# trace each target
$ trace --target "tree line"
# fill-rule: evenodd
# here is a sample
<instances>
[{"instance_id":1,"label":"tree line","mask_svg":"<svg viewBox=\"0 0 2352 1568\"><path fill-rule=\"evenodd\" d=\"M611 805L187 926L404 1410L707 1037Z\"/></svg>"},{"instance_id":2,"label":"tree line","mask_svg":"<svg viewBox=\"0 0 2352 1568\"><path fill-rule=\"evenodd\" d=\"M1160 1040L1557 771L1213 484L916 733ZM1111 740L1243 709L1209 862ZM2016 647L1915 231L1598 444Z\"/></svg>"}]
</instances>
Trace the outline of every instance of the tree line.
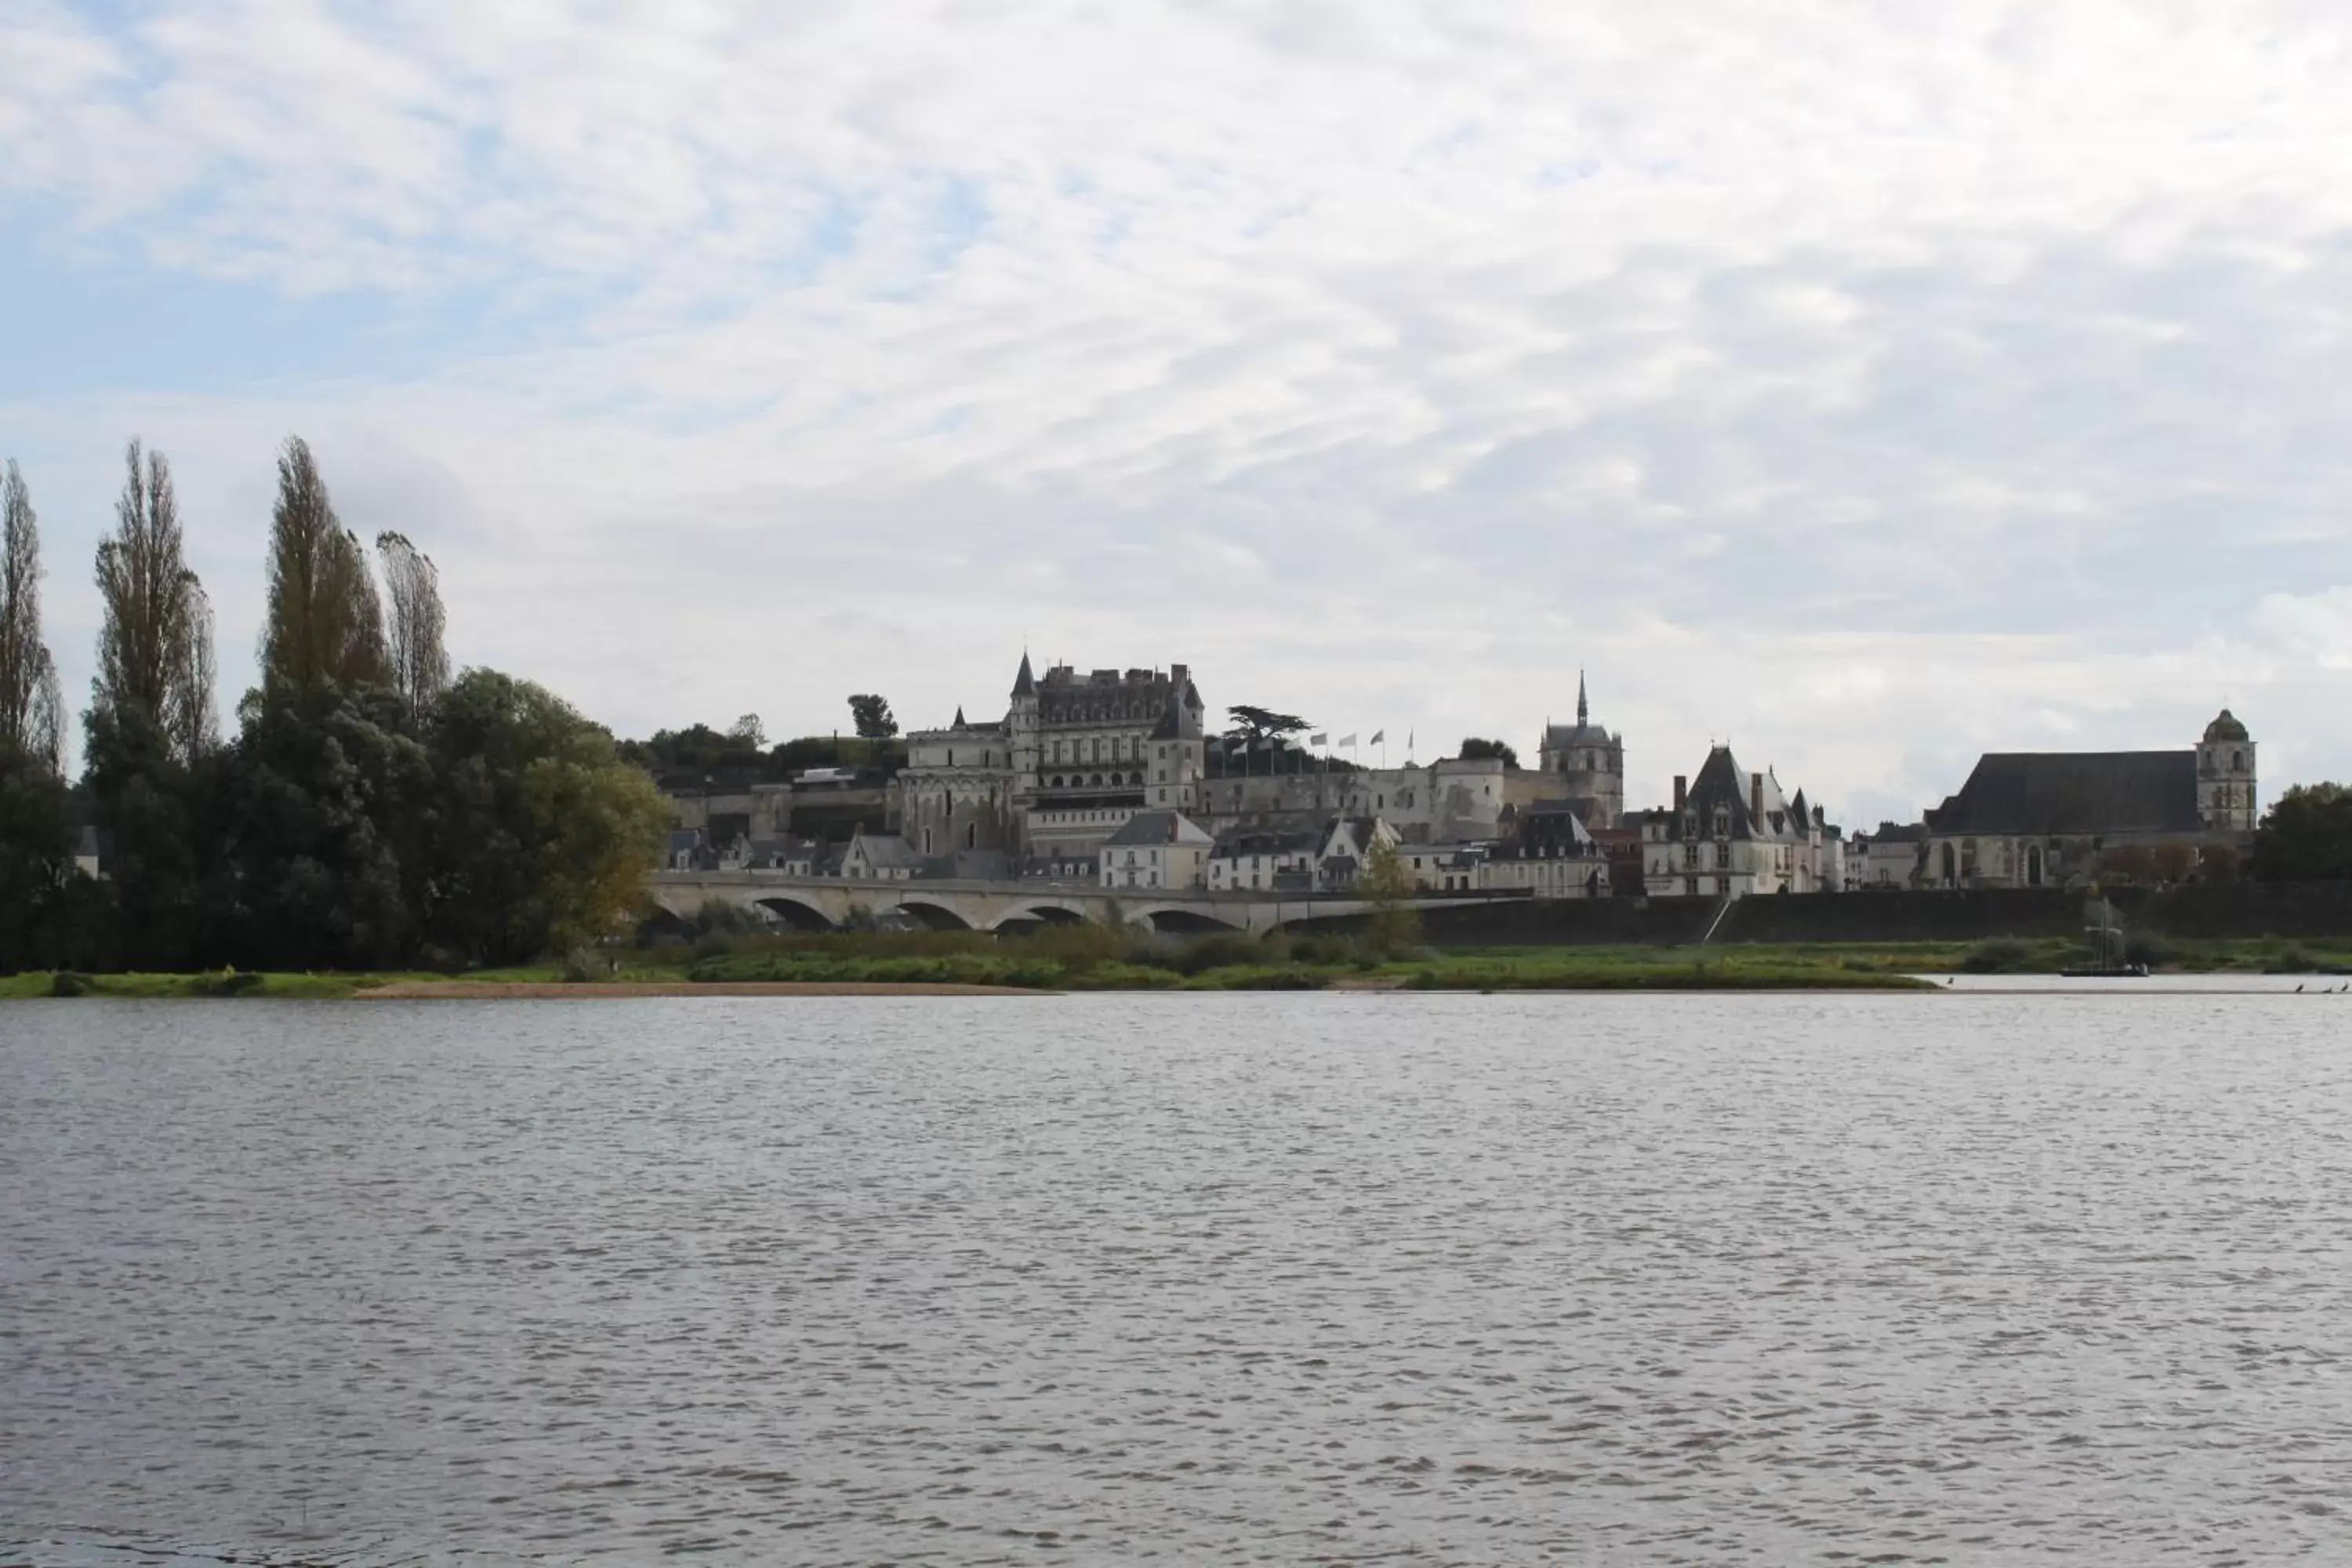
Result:
<instances>
[{"instance_id":1,"label":"tree line","mask_svg":"<svg viewBox=\"0 0 2352 1568\"><path fill-rule=\"evenodd\" d=\"M279 451L258 684L237 703L235 735L224 739L215 709L215 626L205 586L190 566L168 459L131 441L113 530L98 545L93 574L102 614L78 782L64 777L64 700L41 626L39 530L30 493L13 460L0 473L0 969L362 968L516 963L596 940L637 911L668 816L644 772L619 760L612 737L541 686L486 668L452 675L438 577L432 561L401 532L382 532L371 551L340 521L310 447L296 437ZM91 877L79 853L94 839L104 874Z\"/></svg>"}]
</instances>

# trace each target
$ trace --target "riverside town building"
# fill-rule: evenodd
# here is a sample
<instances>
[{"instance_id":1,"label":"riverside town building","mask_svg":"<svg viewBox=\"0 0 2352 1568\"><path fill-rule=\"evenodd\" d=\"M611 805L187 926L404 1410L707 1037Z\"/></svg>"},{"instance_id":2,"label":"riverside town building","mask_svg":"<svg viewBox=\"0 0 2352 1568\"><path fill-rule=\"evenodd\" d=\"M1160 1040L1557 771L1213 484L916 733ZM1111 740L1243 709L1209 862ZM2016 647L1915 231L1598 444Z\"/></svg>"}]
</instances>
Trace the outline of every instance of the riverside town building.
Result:
<instances>
[{"instance_id":1,"label":"riverside town building","mask_svg":"<svg viewBox=\"0 0 2352 1568\"><path fill-rule=\"evenodd\" d=\"M2224 872L2250 841L2257 818L2255 745L2244 724L2223 710L2194 747L2174 752L1985 754L1958 792L1909 825L1889 822L1851 838L1771 768L1745 769L1727 744L1713 747L1695 775L1675 777L1672 805L1627 811L1624 734L1595 721L1580 672L1573 724L1546 724L1530 769L1489 755L1370 768L1287 746L1253 757L1211 730L1208 708L1190 667L1037 670L1023 654L1000 717L911 731L895 776L820 769L787 784L673 790L672 868L753 868L866 880L1048 881L1160 891L1346 893L1377 851L1392 848L1414 885L1427 892L1560 900L1636 897L1708 900L1913 888L2061 887L2120 877L2172 880Z\"/></svg>"}]
</instances>

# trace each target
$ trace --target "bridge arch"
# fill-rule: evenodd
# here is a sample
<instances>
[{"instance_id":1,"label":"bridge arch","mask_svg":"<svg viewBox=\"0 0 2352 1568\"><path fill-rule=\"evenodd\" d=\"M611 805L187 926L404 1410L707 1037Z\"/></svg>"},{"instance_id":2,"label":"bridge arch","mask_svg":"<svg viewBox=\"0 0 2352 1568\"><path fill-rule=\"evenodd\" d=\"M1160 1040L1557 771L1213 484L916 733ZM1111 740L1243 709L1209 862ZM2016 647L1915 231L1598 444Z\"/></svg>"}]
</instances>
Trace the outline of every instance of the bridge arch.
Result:
<instances>
[{"instance_id":1,"label":"bridge arch","mask_svg":"<svg viewBox=\"0 0 2352 1568\"><path fill-rule=\"evenodd\" d=\"M754 900L756 907L769 913L782 923L796 930L810 931L833 930L835 924L817 904L787 892L774 892Z\"/></svg>"},{"instance_id":2,"label":"bridge arch","mask_svg":"<svg viewBox=\"0 0 2352 1568\"><path fill-rule=\"evenodd\" d=\"M959 911L944 903L917 899L905 899L888 910L877 910L877 914L902 913L920 922L926 929L935 931L968 931L975 929Z\"/></svg>"},{"instance_id":3,"label":"bridge arch","mask_svg":"<svg viewBox=\"0 0 2352 1568\"><path fill-rule=\"evenodd\" d=\"M1131 911L1129 917L1132 922L1147 922L1155 932L1171 935L1191 935L1241 931L1247 928L1241 921L1221 918L1196 910L1178 907L1146 908Z\"/></svg>"},{"instance_id":4,"label":"bridge arch","mask_svg":"<svg viewBox=\"0 0 2352 1568\"><path fill-rule=\"evenodd\" d=\"M1086 918L1084 913L1063 903L1038 900L1021 900L1010 904L989 921L983 929L996 931L1030 925L1066 925L1081 923Z\"/></svg>"}]
</instances>

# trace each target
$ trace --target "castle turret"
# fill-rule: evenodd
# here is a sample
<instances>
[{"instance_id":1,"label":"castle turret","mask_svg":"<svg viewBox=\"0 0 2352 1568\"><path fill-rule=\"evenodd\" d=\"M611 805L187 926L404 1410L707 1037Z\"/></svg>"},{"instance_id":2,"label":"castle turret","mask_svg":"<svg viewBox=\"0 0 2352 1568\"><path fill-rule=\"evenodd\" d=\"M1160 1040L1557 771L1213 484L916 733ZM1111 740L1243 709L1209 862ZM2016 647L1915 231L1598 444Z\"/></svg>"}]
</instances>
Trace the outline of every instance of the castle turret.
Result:
<instances>
[{"instance_id":1,"label":"castle turret","mask_svg":"<svg viewBox=\"0 0 2352 1568\"><path fill-rule=\"evenodd\" d=\"M1012 691L1006 721L1013 795L1017 801L1034 794L1037 787L1040 755L1040 705L1030 658L1024 649Z\"/></svg>"}]
</instances>

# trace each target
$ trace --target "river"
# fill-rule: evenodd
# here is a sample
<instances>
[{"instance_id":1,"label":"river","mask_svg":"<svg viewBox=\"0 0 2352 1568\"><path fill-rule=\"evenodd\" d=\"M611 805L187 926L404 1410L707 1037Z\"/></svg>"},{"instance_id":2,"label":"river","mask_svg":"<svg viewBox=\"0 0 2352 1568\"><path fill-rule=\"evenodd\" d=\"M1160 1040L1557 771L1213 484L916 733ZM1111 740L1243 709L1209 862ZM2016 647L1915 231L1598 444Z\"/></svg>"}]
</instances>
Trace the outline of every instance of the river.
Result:
<instances>
[{"instance_id":1,"label":"river","mask_svg":"<svg viewBox=\"0 0 2352 1568\"><path fill-rule=\"evenodd\" d=\"M627 1561L675 1554L789 1563L2117 1563L2352 1560L2352 995L1116 995L1022 998L289 1004L25 1003L0 1007L0 1563Z\"/></svg>"}]
</instances>

